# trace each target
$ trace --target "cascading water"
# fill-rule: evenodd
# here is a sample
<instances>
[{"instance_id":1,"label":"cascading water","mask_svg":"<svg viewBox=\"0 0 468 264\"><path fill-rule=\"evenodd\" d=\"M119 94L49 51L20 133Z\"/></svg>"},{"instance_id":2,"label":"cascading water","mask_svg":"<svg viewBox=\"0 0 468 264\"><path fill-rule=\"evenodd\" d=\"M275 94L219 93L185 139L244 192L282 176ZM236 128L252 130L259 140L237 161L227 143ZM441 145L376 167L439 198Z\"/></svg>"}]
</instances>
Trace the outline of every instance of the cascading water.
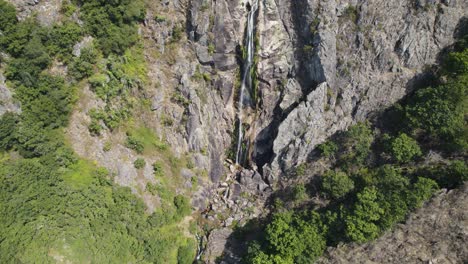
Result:
<instances>
[{"instance_id":1,"label":"cascading water","mask_svg":"<svg viewBox=\"0 0 468 264\"><path fill-rule=\"evenodd\" d=\"M258 0L253 0L248 14L247 23L247 29L245 42L245 46L246 56L244 59L242 82L238 104L238 137L236 157L236 164L242 165L244 158L244 149L242 143L244 139L243 123L244 119L244 107L252 104L252 80L251 71L254 58L255 47L254 43L255 25L255 21L256 15L258 8Z\"/></svg>"}]
</instances>

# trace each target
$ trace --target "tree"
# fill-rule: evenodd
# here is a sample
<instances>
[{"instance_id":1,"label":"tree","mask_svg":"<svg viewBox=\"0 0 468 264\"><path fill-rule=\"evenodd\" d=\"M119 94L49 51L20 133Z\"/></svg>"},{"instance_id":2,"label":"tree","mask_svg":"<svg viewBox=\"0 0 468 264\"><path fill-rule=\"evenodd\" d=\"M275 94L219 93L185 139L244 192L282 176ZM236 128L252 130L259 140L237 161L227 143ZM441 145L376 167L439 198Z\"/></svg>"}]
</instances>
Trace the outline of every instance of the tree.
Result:
<instances>
[{"instance_id":1,"label":"tree","mask_svg":"<svg viewBox=\"0 0 468 264\"><path fill-rule=\"evenodd\" d=\"M465 114L466 104L466 90L468 86L468 73L449 80L446 84L433 87L424 88L417 91L412 99L411 103L406 108L406 115L408 119L408 127L412 129L418 128L422 129L434 139L439 139L446 149L462 149L467 147Z\"/></svg>"},{"instance_id":2,"label":"tree","mask_svg":"<svg viewBox=\"0 0 468 264\"><path fill-rule=\"evenodd\" d=\"M339 199L343 197L347 194L354 189L354 184L353 180L348 177L346 173L341 171L337 170L335 171L329 171L323 176L322 181L322 191L327 195L334 199Z\"/></svg>"},{"instance_id":3,"label":"tree","mask_svg":"<svg viewBox=\"0 0 468 264\"><path fill-rule=\"evenodd\" d=\"M376 224L383 214L384 210L380 206L377 201L377 189L374 187L366 187L363 191L357 194L357 201L351 214L346 217L346 235L350 240L362 243L376 238L380 232L379 228Z\"/></svg>"},{"instance_id":4,"label":"tree","mask_svg":"<svg viewBox=\"0 0 468 264\"><path fill-rule=\"evenodd\" d=\"M344 148L340 156L340 159L349 165L356 165L363 164L366 160L370 152L370 148L374 138L373 132L370 127L369 123L359 123L349 128L349 130L344 133L340 142Z\"/></svg>"},{"instance_id":5,"label":"tree","mask_svg":"<svg viewBox=\"0 0 468 264\"><path fill-rule=\"evenodd\" d=\"M177 263L180 264L192 264L194 261L196 253L196 244L194 240L193 239L189 239L186 244L179 247L177 255Z\"/></svg>"},{"instance_id":6,"label":"tree","mask_svg":"<svg viewBox=\"0 0 468 264\"><path fill-rule=\"evenodd\" d=\"M174 198L174 203L176 210L176 218L180 218L181 219L185 216L189 215L191 211L191 206L189 201L185 196L181 195L176 195Z\"/></svg>"},{"instance_id":7,"label":"tree","mask_svg":"<svg viewBox=\"0 0 468 264\"><path fill-rule=\"evenodd\" d=\"M14 113L10 112L6 112L0 119L0 151L3 151L11 149L14 146L16 138L16 127L19 120L18 119L18 115Z\"/></svg>"},{"instance_id":8,"label":"tree","mask_svg":"<svg viewBox=\"0 0 468 264\"><path fill-rule=\"evenodd\" d=\"M434 192L438 187L437 183L433 180L426 178L422 177L418 177L417 181L413 186L412 190L409 193L409 206L412 208L418 208L422 206L423 202L430 198Z\"/></svg>"},{"instance_id":9,"label":"tree","mask_svg":"<svg viewBox=\"0 0 468 264\"><path fill-rule=\"evenodd\" d=\"M268 244L269 254L261 253L254 259L253 263L261 263L260 260L270 263L276 263L281 260L281 263L312 263L317 257L321 255L326 246L326 242L322 233L318 228L323 225L318 219L318 215L312 215L312 219L307 220L306 216L299 214L294 214L289 212L274 214L273 221L266 227L266 237Z\"/></svg>"},{"instance_id":10,"label":"tree","mask_svg":"<svg viewBox=\"0 0 468 264\"><path fill-rule=\"evenodd\" d=\"M266 238L272 250L277 254L281 256L286 259L293 259L298 253L302 252L303 248L300 239L300 235L294 227L293 224L293 214L289 212L284 213L275 214L271 223L267 225L266 232Z\"/></svg>"},{"instance_id":11,"label":"tree","mask_svg":"<svg viewBox=\"0 0 468 264\"><path fill-rule=\"evenodd\" d=\"M408 136L404 133L401 133L398 137L394 138L391 143L390 149L392 156L397 162L404 163L410 162L414 158L423 155L417 141Z\"/></svg>"},{"instance_id":12,"label":"tree","mask_svg":"<svg viewBox=\"0 0 468 264\"><path fill-rule=\"evenodd\" d=\"M5 32L11 31L14 26L16 26L17 22L16 12L15 7L11 4L3 0L0 0L0 31Z\"/></svg>"}]
</instances>

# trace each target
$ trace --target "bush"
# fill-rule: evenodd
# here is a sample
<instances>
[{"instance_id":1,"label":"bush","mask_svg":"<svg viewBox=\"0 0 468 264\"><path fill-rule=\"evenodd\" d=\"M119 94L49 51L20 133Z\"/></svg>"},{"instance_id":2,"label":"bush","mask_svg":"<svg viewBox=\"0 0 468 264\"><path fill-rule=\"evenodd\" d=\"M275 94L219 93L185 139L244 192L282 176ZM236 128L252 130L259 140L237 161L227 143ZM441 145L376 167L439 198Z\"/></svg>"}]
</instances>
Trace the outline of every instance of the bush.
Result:
<instances>
[{"instance_id":1,"label":"bush","mask_svg":"<svg viewBox=\"0 0 468 264\"><path fill-rule=\"evenodd\" d=\"M272 221L267 226L265 231L268 251L262 252L257 246L257 249L250 248L249 251L253 250L257 251L252 260L253 263L260 260L282 260L278 263L308 263L312 262L319 256L320 256L325 248L325 241L318 228L321 224L314 221L307 222L289 212L274 215Z\"/></svg>"},{"instance_id":2,"label":"bush","mask_svg":"<svg viewBox=\"0 0 468 264\"><path fill-rule=\"evenodd\" d=\"M134 167L137 169L141 169L145 167L146 163L146 161L145 160L141 158L137 158L134 162Z\"/></svg>"},{"instance_id":3,"label":"bush","mask_svg":"<svg viewBox=\"0 0 468 264\"><path fill-rule=\"evenodd\" d=\"M136 152L140 154L143 153L144 149L144 147L143 143L134 137L132 136L127 136L127 140L125 146L131 149L136 151Z\"/></svg>"},{"instance_id":4,"label":"bush","mask_svg":"<svg viewBox=\"0 0 468 264\"><path fill-rule=\"evenodd\" d=\"M164 172L164 170L162 164L158 162L154 162L152 166L153 166L153 169L154 175L158 177L163 176Z\"/></svg>"},{"instance_id":5,"label":"bush","mask_svg":"<svg viewBox=\"0 0 468 264\"><path fill-rule=\"evenodd\" d=\"M5 151L10 149L13 148L16 140L16 132L17 128L16 127L19 120L19 118L17 114L10 112L6 112L0 119L0 151Z\"/></svg>"},{"instance_id":6,"label":"bush","mask_svg":"<svg viewBox=\"0 0 468 264\"><path fill-rule=\"evenodd\" d=\"M93 1L79 1L82 5L80 10L81 18L85 23L86 30L93 36L96 37L100 48L107 57L112 53L122 54L130 47L136 43L138 39L138 35L136 23L142 21L145 15L145 6L143 0L130 1L126 0L115 3L104 1L91 0Z\"/></svg>"},{"instance_id":7,"label":"bush","mask_svg":"<svg viewBox=\"0 0 468 264\"><path fill-rule=\"evenodd\" d=\"M393 139L390 145L390 151L392 156L396 161L401 163L405 163L409 162L415 158L422 155L422 153L417 141L407 136L404 132L397 137Z\"/></svg>"},{"instance_id":8,"label":"bush","mask_svg":"<svg viewBox=\"0 0 468 264\"><path fill-rule=\"evenodd\" d=\"M91 77L94 73L94 66L97 62L98 54L94 48L90 47L88 48L83 48L79 57L75 58L71 65L69 67L69 74L77 80L81 80L82 79Z\"/></svg>"},{"instance_id":9,"label":"bush","mask_svg":"<svg viewBox=\"0 0 468 264\"><path fill-rule=\"evenodd\" d=\"M334 199L338 199L343 198L347 194L354 189L354 184L353 180L348 177L347 174L341 171L329 171L323 176L322 181L322 191L327 195Z\"/></svg>"},{"instance_id":10,"label":"bush","mask_svg":"<svg viewBox=\"0 0 468 264\"><path fill-rule=\"evenodd\" d=\"M181 195L178 195L174 197L174 204L176 208L176 218L180 218L180 219L190 214L191 212L191 206L190 202L186 197Z\"/></svg>"},{"instance_id":11,"label":"bush","mask_svg":"<svg viewBox=\"0 0 468 264\"><path fill-rule=\"evenodd\" d=\"M374 136L369 123L358 123L348 129L341 138L340 146L343 146L343 150L339 158L340 160L349 166L355 166L363 164L367 159L370 152L370 148L374 140Z\"/></svg>"},{"instance_id":12,"label":"bush","mask_svg":"<svg viewBox=\"0 0 468 264\"><path fill-rule=\"evenodd\" d=\"M54 25L49 32L48 32L42 37L48 50L50 55L58 55L58 58L62 60L67 62L71 59L72 55L72 51L75 44L81 40L82 36L82 28L77 24L73 22L66 22L61 25Z\"/></svg>"},{"instance_id":13,"label":"bush","mask_svg":"<svg viewBox=\"0 0 468 264\"><path fill-rule=\"evenodd\" d=\"M317 148L323 156L328 158L333 157L338 150L338 146L335 142L331 141L327 141L327 142L321 144L317 146Z\"/></svg>"},{"instance_id":14,"label":"bush","mask_svg":"<svg viewBox=\"0 0 468 264\"><path fill-rule=\"evenodd\" d=\"M361 243L376 238L380 232L380 230L377 224L384 212L384 211L377 202L377 189L372 187L370 188L365 187L363 191L357 194L357 201L351 214L346 217L346 235L348 239Z\"/></svg>"},{"instance_id":15,"label":"bush","mask_svg":"<svg viewBox=\"0 0 468 264\"><path fill-rule=\"evenodd\" d=\"M14 6L11 4L3 0L0 0L0 11L1 9L0 16L0 31L4 32L8 32L12 31L17 24L16 10Z\"/></svg>"},{"instance_id":16,"label":"bush","mask_svg":"<svg viewBox=\"0 0 468 264\"><path fill-rule=\"evenodd\" d=\"M430 87L421 89L416 92L410 103L406 108L406 115L408 119L408 126L411 131L418 128L429 134L432 138L437 140L445 149L463 149L467 147L466 128L465 116L466 100L466 90L468 86L468 73L451 80L445 84L434 87Z\"/></svg>"},{"instance_id":17,"label":"bush","mask_svg":"<svg viewBox=\"0 0 468 264\"><path fill-rule=\"evenodd\" d=\"M180 247L179 247L177 255L177 263L180 264L190 264L194 263L194 260L196 256L196 243L194 240L190 239L187 242L187 244Z\"/></svg>"},{"instance_id":18,"label":"bush","mask_svg":"<svg viewBox=\"0 0 468 264\"><path fill-rule=\"evenodd\" d=\"M434 181L430 179L422 177L418 177L417 181L414 185L412 190L409 195L409 206L412 208L418 208L422 206L423 202L430 198L434 192L438 187L437 183Z\"/></svg>"},{"instance_id":19,"label":"bush","mask_svg":"<svg viewBox=\"0 0 468 264\"><path fill-rule=\"evenodd\" d=\"M299 184L295 186L293 191L294 199L294 200L298 201L302 201L307 198L306 188L304 184Z\"/></svg>"}]
</instances>

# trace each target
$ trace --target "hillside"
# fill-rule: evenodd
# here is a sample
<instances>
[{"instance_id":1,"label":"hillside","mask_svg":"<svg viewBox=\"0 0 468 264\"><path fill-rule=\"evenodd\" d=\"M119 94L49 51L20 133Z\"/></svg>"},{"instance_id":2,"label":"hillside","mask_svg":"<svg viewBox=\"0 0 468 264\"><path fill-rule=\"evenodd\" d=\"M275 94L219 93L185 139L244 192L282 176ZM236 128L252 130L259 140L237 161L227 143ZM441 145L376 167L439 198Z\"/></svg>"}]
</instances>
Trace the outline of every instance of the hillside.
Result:
<instances>
[{"instance_id":1,"label":"hillside","mask_svg":"<svg viewBox=\"0 0 468 264\"><path fill-rule=\"evenodd\" d=\"M398 263L396 253L406 257L408 261L459 262L467 258L462 246L466 239L463 209L468 171L467 163L468 1L422 0L383 1L303 0L0 0L0 263L310 263L377 262ZM434 217L441 218L439 227L428 224ZM453 226L442 218L454 214ZM420 248L410 246L414 239Z\"/></svg>"}]
</instances>

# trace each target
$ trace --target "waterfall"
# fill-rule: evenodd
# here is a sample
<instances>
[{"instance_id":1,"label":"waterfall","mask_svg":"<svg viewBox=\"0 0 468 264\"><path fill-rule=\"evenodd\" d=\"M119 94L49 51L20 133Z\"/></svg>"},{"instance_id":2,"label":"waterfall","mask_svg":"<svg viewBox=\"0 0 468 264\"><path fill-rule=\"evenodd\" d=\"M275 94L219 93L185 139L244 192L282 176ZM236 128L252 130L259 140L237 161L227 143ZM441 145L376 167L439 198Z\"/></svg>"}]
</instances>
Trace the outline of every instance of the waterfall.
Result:
<instances>
[{"instance_id":1,"label":"waterfall","mask_svg":"<svg viewBox=\"0 0 468 264\"><path fill-rule=\"evenodd\" d=\"M255 46L254 42L255 28L255 16L257 12L258 8L258 0L253 0L248 14L247 23L247 29L245 43L246 58L245 58L243 66L244 71L243 72L242 81L238 104L238 137L236 157L236 164L242 165L244 156L242 144L244 135L243 126L243 122L244 112L243 110L246 105L251 105L252 101L251 91L252 87L252 80L251 71L252 65L254 58Z\"/></svg>"}]
</instances>

